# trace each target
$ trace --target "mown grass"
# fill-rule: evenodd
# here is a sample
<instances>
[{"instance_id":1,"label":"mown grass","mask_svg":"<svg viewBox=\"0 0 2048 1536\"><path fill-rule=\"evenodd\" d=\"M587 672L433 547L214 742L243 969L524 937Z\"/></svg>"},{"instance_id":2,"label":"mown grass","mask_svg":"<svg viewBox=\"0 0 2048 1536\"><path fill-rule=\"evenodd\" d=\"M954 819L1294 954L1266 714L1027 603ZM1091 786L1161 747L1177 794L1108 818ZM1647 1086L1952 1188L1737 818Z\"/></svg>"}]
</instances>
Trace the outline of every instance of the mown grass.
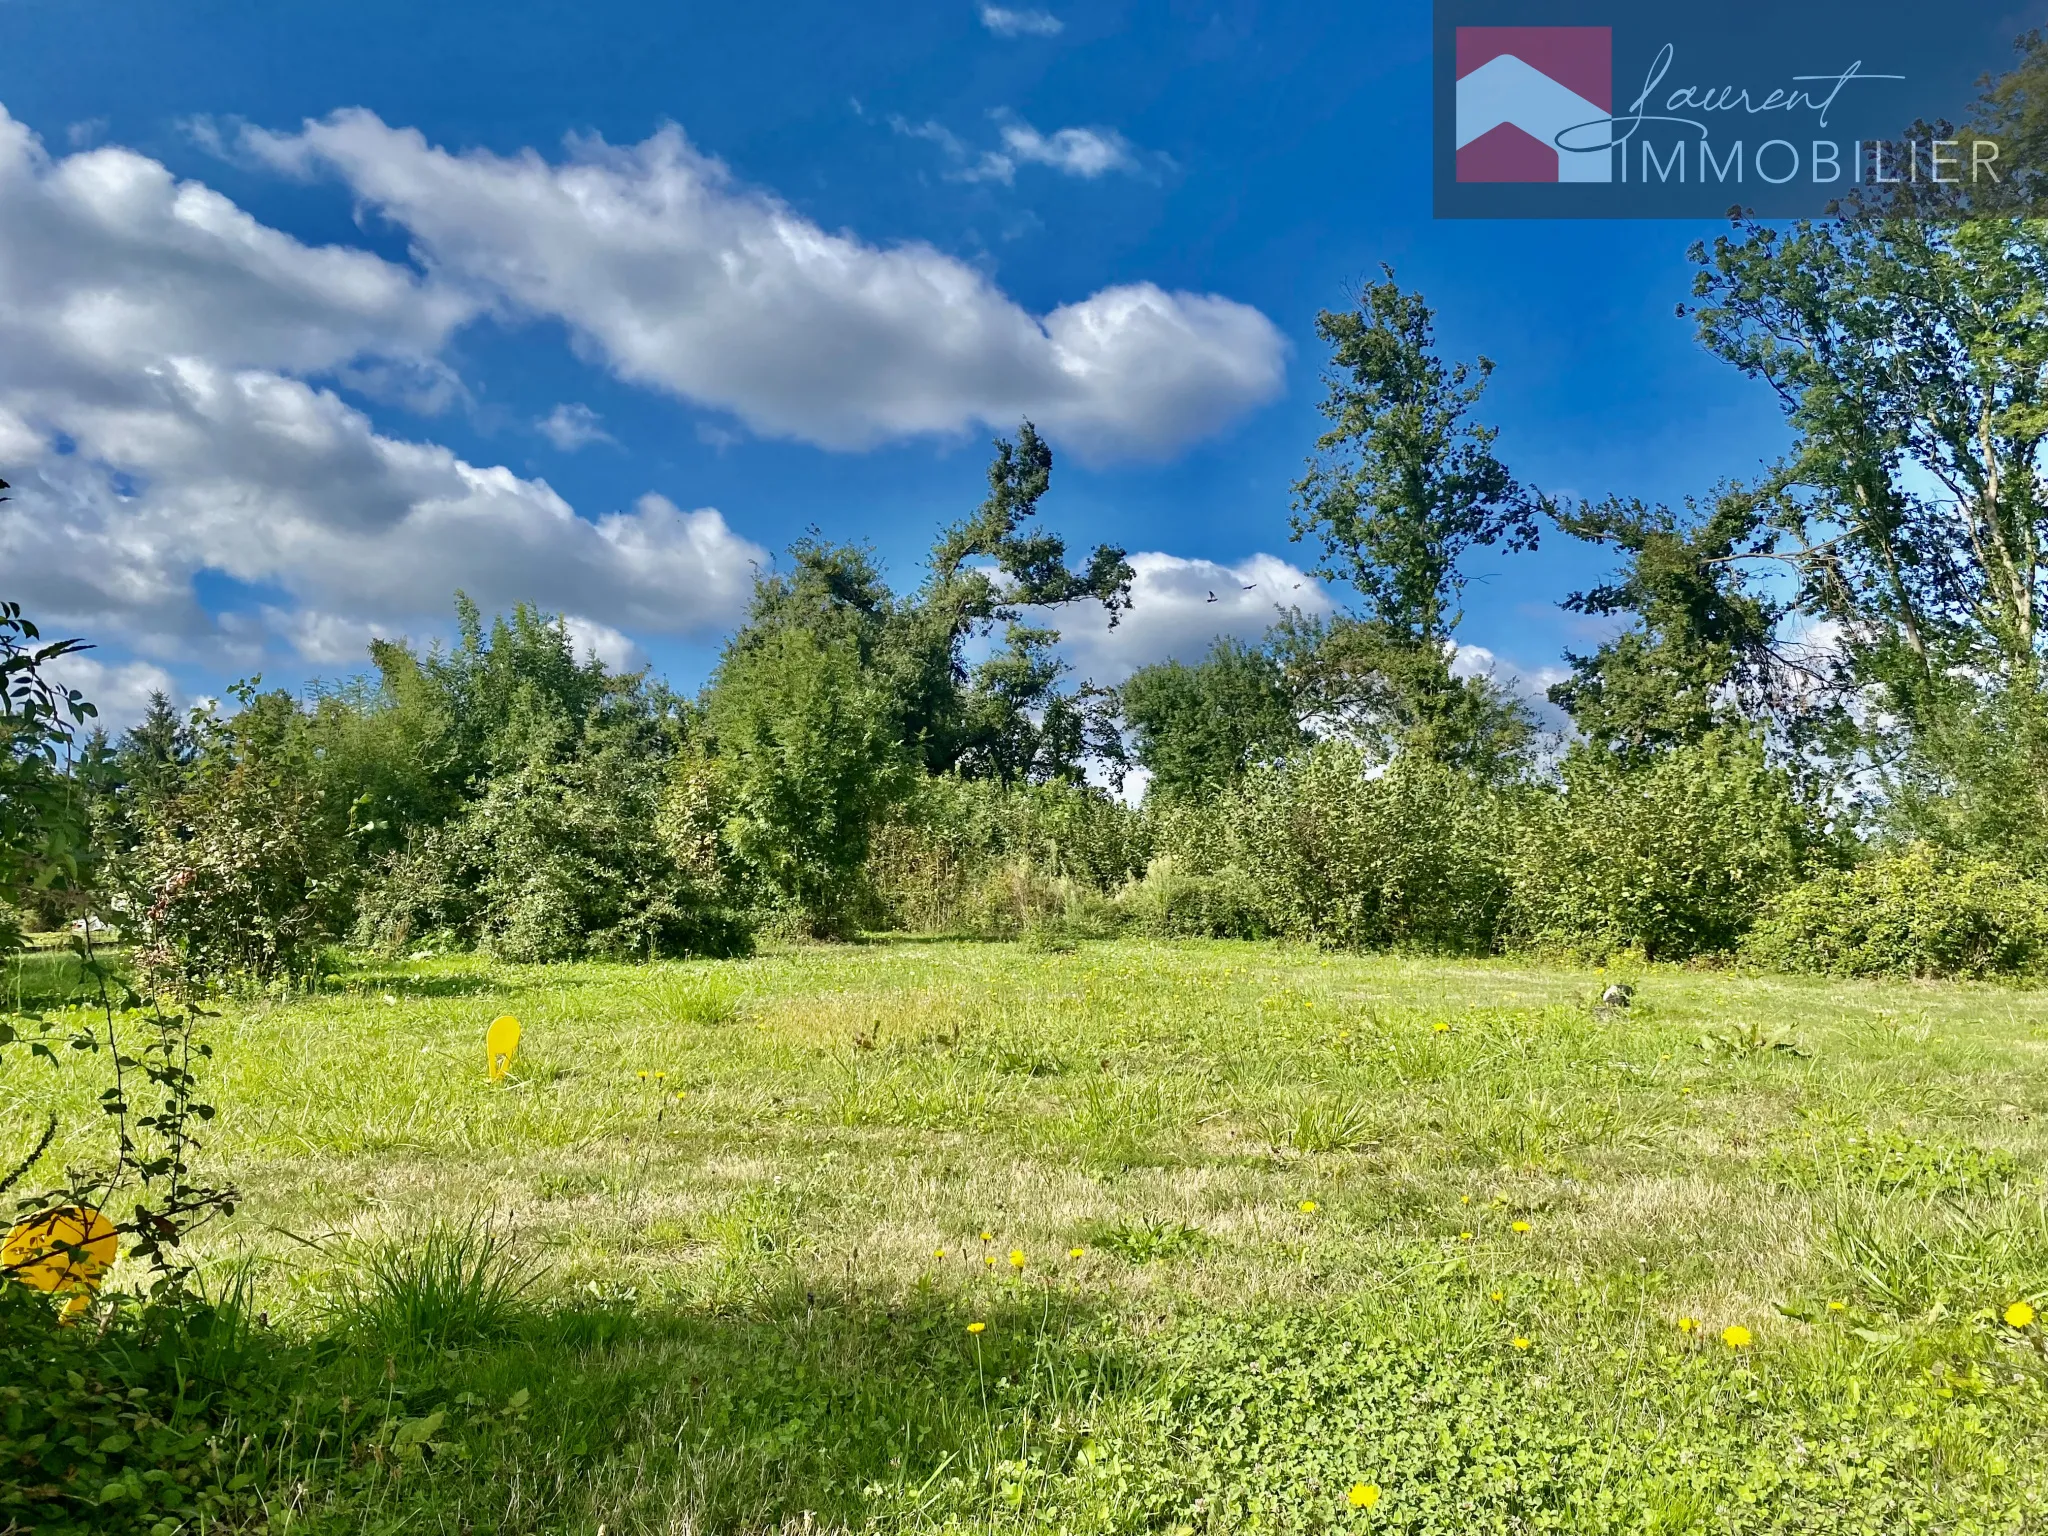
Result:
<instances>
[{"instance_id":1,"label":"mown grass","mask_svg":"<svg viewBox=\"0 0 2048 1536\"><path fill-rule=\"evenodd\" d=\"M210 1276L245 1275L292 1381L279 1422L243 1424L274 1532L911 1530L2022 1531L2048 1524L2048 1379L2038 1330L2002 1320L2017 1299L2048 1308L2048 994L1983 987L1848 985L1655 969L1624 1012L1596 1006L1604 974L1512 964L1341 958L1265 945L1089 943L1072 952L907 941L772 953L745 962L522 968L459 959L350 971L308 998L228 1007L209 1025L219 1117L208 1156L242 1186L245 1209L197 1240ZM93 1084L10 1058L0 1088L10 1128L54 1090L69 1097L65 1152L85 1154ZM511 1082L485 1081L482 1030L504 1010L525 1026Z\"/></svg>"}]
</instances>

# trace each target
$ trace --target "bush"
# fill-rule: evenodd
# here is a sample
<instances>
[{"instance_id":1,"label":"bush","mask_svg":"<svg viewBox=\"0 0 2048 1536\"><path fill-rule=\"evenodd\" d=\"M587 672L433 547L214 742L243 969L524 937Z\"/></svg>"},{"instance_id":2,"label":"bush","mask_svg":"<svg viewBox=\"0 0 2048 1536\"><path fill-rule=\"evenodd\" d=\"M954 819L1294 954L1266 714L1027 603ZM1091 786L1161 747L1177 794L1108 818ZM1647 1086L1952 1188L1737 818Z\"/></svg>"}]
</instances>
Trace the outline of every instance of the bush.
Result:
<instances>
[{"instance_id":1,"label":"bush","mask_svg":"<svg viewBox=\"0 0 2048 1536\"><path fill-rule=\"evenodd\" d=\"M189 1301L115 1309L101 1328L60 1325L48 1299L19 1285L0 1283L0 1468L0 1530L79 1536L89 1532L170 1533L204 1528L244 1529L261 1514L253 1475L241 1470L232 1420L267 1421L285 1406L273 1400L249 1401L258 1380L245 1363L256 1342L240 1310Z\"/></svg>"},{"instance_id":2,"label":"bush","mask_svg":"<svg viewBox=\"0 0 2048 1536\"><path fill-rule=\"evenodd\" d=\"M1821 827L1795 795L1788 777L1767 762L1760 744L1746 737L1719 736L1636 760L1588 744L1574 747L1563 764L1561 789L1527 801L1513 855L1509 939L1527 947L1597 956L1630 949L1654 960L1732 951L1764 905L1804 876L1821 848Z\"/></svg>"},{"instance_id":3,"label":"bush","mask_svg":"<svg viewBox=\"0 0 2048 1536\"><path fill-rule=\"evenodd\" d=\"M1401 759L1375 777L1373 759L1359 747L1325 741L1284 764L1255 769L1248 777L1234 810L1231 840L1260 921L1277 935L1354 948L1386 946L1467 953L1494 949L1506 896L1505 871L1509 799L1475 777L1419 759Z\"/></svg>"},{"instance_id":4,"label":"bush","mask_svg":"<svg viewBox=\"0 0 2048 1536\"><path fill-rule=\"evenodd\" d=\"M260 982L312 975L324 947L347 927L355 873L344 811L337 812L320 788L302 722L289 696L241 690L241 714L202 722L202 749L189 788L149 811L141 839L128 865L123 900L130 922L139 919L143 947L138 958L145 973L180 987L239 979Z\"/></svg>"},{"instance_id":5,"label":"bush","mask_svg":"<svg viewBox=\"0 0 2048 1536\"><path fill-rule=\"evenodd\" d=\"M519 962L745 952L752 931L737 907L715 830L718 805L706 761L686 753L672 763L601 734L579 755L559 762L544 756L496 776L454 824L422 831L408 850L388 860L358 906L356 942L387 954L451 938Z\"/></svg>"},{"instance_id":6,"label":"bush","mask_svg":"<svg viewBox=\"0 0 2048 1536\"><path fill-rule=\"evenodd\" d=\"M1105 898L1144 867L1150 840L1145 815L1098 790L1063 783L1006 786L993 781L938 777L922 780L893 819L877 830L867 867L867 922L872 926L923 932L960 932L1013 937L1033 915L1066 909L1086 893L1093 899Z\"/></svg>"},{"instance_id":7,"label":"bush","mask_svg":"<svg viewBox=\"0 0 2048 1536\"><path fill-rule=\"evenodd\" d=\"M2037 972L2048 958L2048 887L1997 861L1946 854L1923 843L1844 871L1832 871L1782 894L1758 924L1744 949L1749 958L1776 969L1848 976L1987 977Z\"/></svg>"},{"instance_id":8,"label":"bush","mask_svg":"<svg viewBox=\"0 0 2048 1536\"><path fill-rule=\"evenodd\" d=\"M1186 869L1173 855L1162 855L1153 859L1142 878L1127 885L1116 898L1128 928L1144 936L1163 938L1263 938L1272 936L1247 874L1234 864L1205 874Z\"/></svg>"}]
</instances>

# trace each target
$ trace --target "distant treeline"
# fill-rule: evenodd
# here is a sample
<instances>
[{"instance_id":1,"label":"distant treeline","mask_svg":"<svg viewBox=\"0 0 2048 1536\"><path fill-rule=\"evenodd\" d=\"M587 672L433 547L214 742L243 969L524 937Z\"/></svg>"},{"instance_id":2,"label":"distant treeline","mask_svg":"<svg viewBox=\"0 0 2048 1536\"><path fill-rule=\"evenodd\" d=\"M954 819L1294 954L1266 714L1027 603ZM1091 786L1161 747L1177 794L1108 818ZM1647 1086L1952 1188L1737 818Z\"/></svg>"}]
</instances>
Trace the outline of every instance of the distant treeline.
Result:
<instances>
[{"instance_id":1,"label":"distant treeline","mask_svg":"<svg viewBox=\"0 0 2048 1536\"><path fill-rule=\"evenodd\" d=\"M4 629L11 741L0 798L6 900L24 920L56 923L95 910L134 940L146 969L184 985L303 976L341 943L394 954L475 946L514 959L736 953L764 932L829 939L887 927L1061 942L1115 932L1239 936L1479 954L1518 949L1670 959L1717 956L1852 973L1998 974L2031 970L2048 951L2048 901L2027 876L2048 852L2048 704L2041 623L2048 544L2040 461L2048 408L2048 229L2012 218L1738 228L1698 249L1691 313L1704 345L1777 392L1795 440L1783 461L1673 508L1620 499L1562 504L1511 474L1478 410L1493 365L1443 359L1426 303L1388 277L1317 323L1330 352L1325 430L1294 493L1293 531L1345 605L1331 617L1284 611L1256 644L1221 638L1202 659L1146 667L1113 689L1072 680L1055 649L1063 610L1129 608L1133 570L1113 546L1076 558L1039 518L1054 459L1029 422L996 448L985 502L937 538L915 588L895 589L866 548L806 538L757 583L748 617L697 697L577 655L562 624L528 608L489 621L462 598L452 646L374 645L372 674L298 698L245 685L233 706L182 716L163 700L116 742L42 676L50 649L11 611ZM1515 692L1455 664L1468 558L1486 546L1511 556L1561 535L1608 551L1613 577L1567 602L1609 633L1549 693L1572 727L1549 735ZM1134 768L1147 775L1141 805L1107 791Z\"/></svg>"}]
</instances>

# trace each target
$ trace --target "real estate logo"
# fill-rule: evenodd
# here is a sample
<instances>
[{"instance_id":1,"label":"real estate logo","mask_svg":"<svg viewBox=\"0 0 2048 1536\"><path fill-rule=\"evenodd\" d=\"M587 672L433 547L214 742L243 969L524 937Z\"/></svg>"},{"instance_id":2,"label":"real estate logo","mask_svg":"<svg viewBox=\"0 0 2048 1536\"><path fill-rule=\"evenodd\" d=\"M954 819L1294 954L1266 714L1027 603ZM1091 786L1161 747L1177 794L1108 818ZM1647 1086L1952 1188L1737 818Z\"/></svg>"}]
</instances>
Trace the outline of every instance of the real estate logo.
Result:
<instances>
[{"instance_id":1,"label":"real estate logo","mask_svg":"<svg viewBox=\"0 0 2048 1536\"><path fill-rule=\"evenodd\" d=\"M1607 182L1613 180L1613 156L1607 126L1613 115L1612 29L1607 27L1520 26L1456 28L1456 180L1461 183L1505 183Z\"/></svg>"}]
</instances>

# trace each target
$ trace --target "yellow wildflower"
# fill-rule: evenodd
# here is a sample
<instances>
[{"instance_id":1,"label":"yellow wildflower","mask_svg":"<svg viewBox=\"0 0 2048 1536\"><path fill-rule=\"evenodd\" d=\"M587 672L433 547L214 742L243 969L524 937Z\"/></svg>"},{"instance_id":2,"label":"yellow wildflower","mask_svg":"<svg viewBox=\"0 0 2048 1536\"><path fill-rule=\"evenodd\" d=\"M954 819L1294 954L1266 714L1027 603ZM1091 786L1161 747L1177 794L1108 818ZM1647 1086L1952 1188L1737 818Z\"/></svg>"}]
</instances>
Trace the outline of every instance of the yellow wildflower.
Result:
<instances>
[{"instance_id":1,"label":"yellow wildflower","mask_svg":"<svg viewBox=\"0 0 2048 1536\"><path fill-rule=\"evenodd\" d=\"M1434 1032L1440 1033L1449 1032L1451 1025L1446 1021L1438 1021L1433 1027Z\"/></svg>"},{"instance_id":2,"label":"yellow wildflower","mask_svg":"<svg viewBox=\"0 0 2048 1536\"><path fill-rule=\"evenodd\" d=\"M933 1253L934 1258L939 1259L943 1259L946 1255L946 1250L943 1248L936 1248Z\"/></svg>"},{"instance_id":3,"label":"yellow wildflower","mask_svg":"<svg viewBox=\"0 0 2048 1536\"><path fill-rule=\"evenodd\" d=\"M1529 1338L1522 1336L1516 1336L1511 1341L1512 1346L1518 1350L1527 1350L1532 1347L1532 1342Z\"/></svg>"},{"instance_id":4,"label":"yellow wildflower","mask_svg":"<svg viewBox=\"0 0 2048 1536\"><path fill-rule=\"evenodd\" d=\"M1828 1302L1827 1307L1830 1312L1845 1312L1847 1308L1847 1303L1837 1300Z\"/></svg>"},{"instance_id":5,"label":"yellow wildflower","mask_svg":"<svg viewBox=\"0 0 2048 1536\"><path fill-rule=\"evenodd\" d=\"M1526 1234L1532 1230L1530 1222L1523 1220L1517 1220L1511 1224L1511 1230L1517 1233Z\"/></svg>"},{"instance_id":6,"label":"yellow wildflower","mask_svg":"<svg viewBox=\"0 0 2048 1536\"><path fill-rule=\"evenodd\" d=\"M2005 1309L2003 1316L2006 1323L2014 1329L2024 1329L2033 1322L2036 1314L2034 1308L2026 1301L2015 1301Z\"/></svg>"},{"instance_id":7,"label":"yellow wildflower","mask_svg":"<svg viewBox=\"0 0 2048 1536\"><path fill-rule=\"evenodd\" d=\"M1490 1293L1490 1300L1496 1302L1500 1302L1504 1301L1504 1291L1496 1290Z\"/></svg>"},{"instance_id":8,"label":"yellow wildflower","mask_svg":"<svg viewBox=\"0 0 2048 1536\"><path fill-rule=\"evenodd\" d=\"M1682 1316L1677 1321L1676 1325L1681 1333L1689 1334L1697 1330L1698 1324L1697 1320L1689 1316Z\"/></svg>"},{"instance_id":9,"label":"yellow wildflower","mask_svg":"<svg viewBox=\"0 0 2048 1536\"><path fill-rule=\"evenodd\" d=\"M1464 1241L1468 1242L1473 1240L1474 1234L1470 1231L1461 1231L1458 1235L1460 1241Z\"/></svg>"},{"instance_id":10,"label":"yellow wildflower","mask_svg":"<svg viewBox=\"0 0 2048 1536\"><path fill-rule=\"evenodd\" d=\"M1346 1497L1351 1507L1357 1509L1371 1509L1378 1503L1381 1492L1377 1484L1362 1482L1353 1484Z\"/></svg>"},{"instance_id":11,"label":"yellow wildflower","mask_svg":"<svg viewBox=\"0 0 2048 1536\"><path fill-rule=\"evenodd\" d=\"M1314 1214L1319 1208L1318 1203L1310 1199L1305 1199L1299 1203L1299 1210L1306 1214Z\"/></svg>"},{"instance_id":12,"label":"yellow wildflower","mask_svg":"<svg viewBox=\"0 0 2048 1536\"><path fill-rule=\"evenodd\" d=\"M993 1235L991 1231L985 1230L979 1235L982 1242L989 1242L993 1240Z\"/></svg>"},{"instance_id":13,"label":"yellow wildflower","mask_svg":"<svg viewBox=\"0 0 2048 1536\"><path fill-rule=\"evenodd\" d=\"M1026 1266L1026 1255L1022 1249L1012 1249L1008 1256L1009 1263L1013 1269L1021 1272Z\"/></svg>"},{"instance_id":14,"label":"yellow wildflower","mask_svg":"<svg viewBox=\"0 0 2048 1536\"><path fill-rule=\"evenodd\" d=\"M1085 1250L1081 1247L1077 1246L1069 1249L1069 1257L1073 1259L1079 1259L1083 1257Z\"/></svg>"},{"instance_id":15,"label":"yellow wildflower","mask_svg":"<svg viewBox=\"0 0 2048 1536\"><path fill-rule=\"evenodd\" d=\"M1725 1345L1732 1349L1746 1348L1752 1343L1752 1336L1746 1327L1736 1324L1724 1328L1721 1336Z\"/></svg>"},{"instance_id":16,"label":"yellow wildflower","mask_svg":"<svg viewBox=\"0 0 2048 1536\"><path fill-rule=\"evenodd\" d=\"M970 1334L977 1335L985 1331L987 1324L979 1320L967 1324L967 1330Z\"/></svg>"}]
</instances>

